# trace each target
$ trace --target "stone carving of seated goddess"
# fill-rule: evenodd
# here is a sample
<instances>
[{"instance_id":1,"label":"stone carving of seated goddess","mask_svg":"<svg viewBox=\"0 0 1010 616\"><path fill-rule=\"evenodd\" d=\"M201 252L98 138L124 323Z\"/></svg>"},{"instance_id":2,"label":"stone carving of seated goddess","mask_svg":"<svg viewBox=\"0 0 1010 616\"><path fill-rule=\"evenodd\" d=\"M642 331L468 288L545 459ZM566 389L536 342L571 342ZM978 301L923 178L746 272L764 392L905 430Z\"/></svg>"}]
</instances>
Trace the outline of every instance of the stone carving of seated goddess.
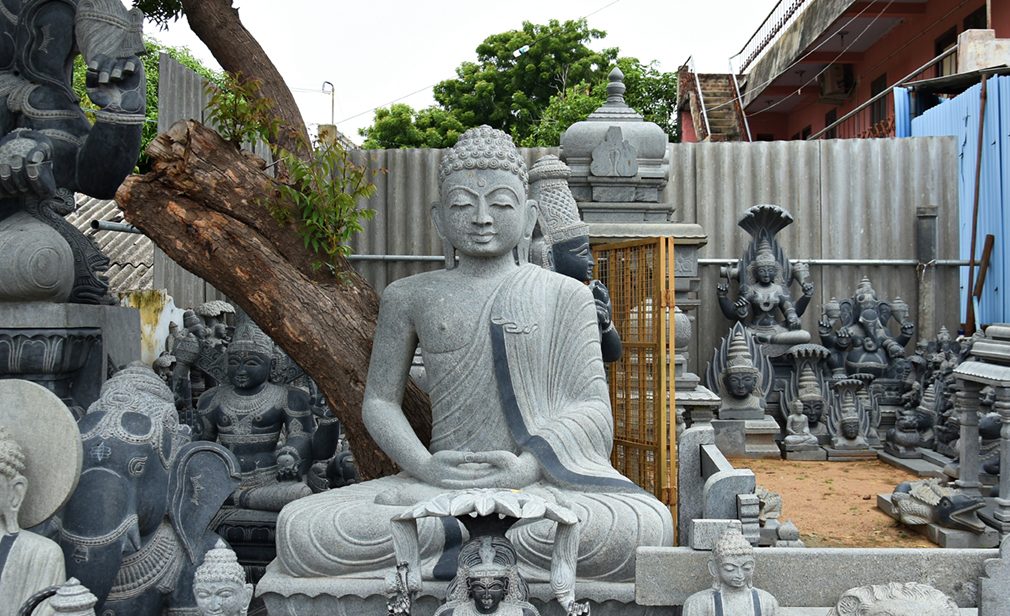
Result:
<instances>
[{"instance_id":1,"label":"stone carving of seated goddess","mask_svg":"<svg viewBox=\"0 0 1010 616\"><path fill-rule=\"evenodd\" d=\"M529 243L537 217L536 203L527 199L527 169L508 135L487 126L468 130L444 156L440 166L440 201L431 208L436 231L460 258L457 267L403 278L388 286L382 297L362 411L363 421L377 444L403 469L401 473L301 499L285 507L278 518L275 575L289 578L333 576L382 579L396 566L389 521L412 506L449 490L476 488L520 489L575 510L581 522L577 578L626 583L634 579L636 547L672 545L672 521L668 508L612 467L613 423L601 354L594 297L583 283L532 264L517 265L514 250ZM555 524L545 520L510 530L509 534L525 576L532 581L548 581ZM401 402L416 346L422 347L432 411L432 438L427 446L418 439L403 413ZM460 539L458 521L431 518L418 523L422 579L430 579L449 538Z\"/></svg>"},{"instance_id":2,"label":"stone carving of seated goddess","mask_svg":"<svg viewBox=\"0 0 1010 616\"><path fill-rule=\"evenodd\" d=\"M278 512L288 502L309 494L311 490L302 480L311 462L311 440L315 422L310 409L308 394L301 389L269 382L274 343L253 322L245 322L237 328L227 353L228 378L230 382L208 390L198 400L199 439L217 441L237 455L242 471L242 484L233 498L237 507ZM281 445L282 430L287 434Z\"/></svg>"},{"instance_id":3,"label":"stone carving of seated goddess","mask_svg":"<svg viewBox=\"0 0 1010 616\"><path fill-rule=\"evenodd\" d=\"M777 601L769 592L753 587L752 582L755 565L755 550L743 536L739 529L729 528L722 534L712 552L709 568L713 581L713 587L693 594L686 599L683 608L683 616L776 616L781 612Z\"/></svg>"},{"instance_id":4,"label":"stone carving of seated goddess","mask_svg":"<svg viewBox=\"0 0 1010 616\"><path fill-rule=\"evenodd\" d=\"M790 346L810 342L811 334L802 329L800 319L813 296L814 286L809 280L808 267L803 263L791 264L785 256L775 237L778 231L792 223L793 219L789 213L776 205L757 205L747 210L738 224L753 236L747 250L736 266L721 269L725 281L716 286L720 308L727 319L744 323L759 342L780 347L766 352L771 358L783 354ZM802 290L801 296L794 302L788 290L794 279L798 281ZM737 279L740 283L736 300L729 297L731 279Z\"/></svg>"}]
</instances>

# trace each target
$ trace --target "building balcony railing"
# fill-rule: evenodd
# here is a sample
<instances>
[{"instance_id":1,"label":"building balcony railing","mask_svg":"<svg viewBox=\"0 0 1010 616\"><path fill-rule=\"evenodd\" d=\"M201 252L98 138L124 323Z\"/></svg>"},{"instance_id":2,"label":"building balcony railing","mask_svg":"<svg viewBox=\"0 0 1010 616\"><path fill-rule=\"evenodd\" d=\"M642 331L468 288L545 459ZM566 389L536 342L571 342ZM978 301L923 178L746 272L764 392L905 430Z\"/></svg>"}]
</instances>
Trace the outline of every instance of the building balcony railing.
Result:
<instances>
[{"instance_id":1,"label":"building balcony railing","mask_svg":"<svg viewBox=\"0 0 1010 616\"><path fill-rule=\"evenodd\" d=\"M889 86L821 130L807 138L809 140L839 138L883 138L895 136L895 127L893 89L908 83L937 76L938 67L948 58L957 53L958 47L954 45L914 71Z\"/></svg>"},{"instance_id":2,"label":"building balcony railing","mask_svg":"<svg viewBox=\"0 0 1010 616\"><path fill-rule=\"evenodd\" d=\"M739 74L745 72L748 66L776 41L780 33L790 24L794 21L805 5L812 3L811 0L780 0L775 6L737 54L732 58L743 58L740 65L734 69L731 65L731 72Z\"/></svg>"}]
</instances>

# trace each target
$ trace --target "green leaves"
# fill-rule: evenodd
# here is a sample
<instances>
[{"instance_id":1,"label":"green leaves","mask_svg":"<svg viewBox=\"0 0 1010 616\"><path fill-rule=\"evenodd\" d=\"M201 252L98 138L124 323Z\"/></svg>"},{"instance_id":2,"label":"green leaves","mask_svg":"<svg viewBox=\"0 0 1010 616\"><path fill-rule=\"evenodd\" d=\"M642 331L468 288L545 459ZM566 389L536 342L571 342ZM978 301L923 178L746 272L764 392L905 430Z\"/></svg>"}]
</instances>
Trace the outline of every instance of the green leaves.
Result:
<instances>
[{"instance_id":1,"label":"green leaves","mask_svg":"<svg viewBox=\"0 0 1010 616\"><path fill-rule=\"evenodd\" d=\"M280 127L280 121L272 110L273 102L260 95L260 80L244 78L240 75L226 74L220 85L209 81L205 87L209 98L206 110L206 118L209 124L228 141L240 150L243 143L270 142L276 135Z\"/></svg>"},{"instance_id":2,"label":"green leaves","mask_svg":"<svg viewBox=\"0 0 1010 616\"><path fill-rule=\"evenodd\" d=\"M376 187L368 181L367 170L355 164L347 151L338 142L328 143L317 143L309 158L305 159L285 150L279 150L274 153L286 170L287 176L280 188L282 200L291 206L271 206L271 214L282 224L295 222L305 247L319 258L312 263L314 269L326 267L332 272L337 272L337 260L350 254L349 243L354 234L362 230L362 221L371 220L375 214L374 210L358 207L358 200L373 196Z\"/></svg>"}]
</instances>

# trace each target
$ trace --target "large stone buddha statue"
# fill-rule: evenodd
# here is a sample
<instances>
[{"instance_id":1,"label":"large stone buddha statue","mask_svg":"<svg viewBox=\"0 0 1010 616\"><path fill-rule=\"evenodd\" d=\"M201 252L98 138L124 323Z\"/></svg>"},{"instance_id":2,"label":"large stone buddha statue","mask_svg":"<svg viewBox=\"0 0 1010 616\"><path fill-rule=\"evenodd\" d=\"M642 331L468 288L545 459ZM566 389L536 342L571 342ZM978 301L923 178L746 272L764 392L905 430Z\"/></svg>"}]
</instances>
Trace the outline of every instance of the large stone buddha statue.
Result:
<instances>
[{"instance_id":1,"label":"large stone buddha statue","mask_svg":"<svg viewBox=\"0 0 1010 616\"><path fill-rule=\"evenodd\" d=\"M536 202L527 200L527 169L509 136L486 126L468 130L444 156L440 168L440 201L431 209L436 230L460 260L454 268L420 274L389 284L382 297L362 412L364 423L378 445L404 470L399 474L300 499L282 509L277 526L277 558L268 577L295 578L339 576L354 580L382 578L396 566L389 520L421 501L455 489L502 488L528 491L576 511L581 521L577 579L627 583L635 578L635 547L671 545L673 524L668 508L615 470L610 462L613 428L593 295L583 283L531 264L517 265L516 247L528 243L537 218ZM414 434L400 406L413 356L418 344L423 350L432 409L432 438L427 446ZM554 524L544 521L514 528L509 533L525 576L532 581L548 581ZM421 577L430 580L447 545L462 534L455 519L423 519L419 525Z\"/></svg>"}]
</instances>

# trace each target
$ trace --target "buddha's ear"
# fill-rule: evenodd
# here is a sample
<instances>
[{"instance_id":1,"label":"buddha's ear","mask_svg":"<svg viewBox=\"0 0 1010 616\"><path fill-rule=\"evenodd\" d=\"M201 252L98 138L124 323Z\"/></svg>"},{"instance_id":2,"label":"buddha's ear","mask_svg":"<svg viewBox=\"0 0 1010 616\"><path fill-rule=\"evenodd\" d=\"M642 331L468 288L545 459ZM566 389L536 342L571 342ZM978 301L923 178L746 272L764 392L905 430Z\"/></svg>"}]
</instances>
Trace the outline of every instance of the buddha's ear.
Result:
<instances>
[{"instance_id":1,"label":"buddha's ear","mask_svg":"<svg viewBox=\"0 0 1010 616\"><path fill-rule=\"evenodd\" d=\"M539 203L535 200L530 199L526 201L527 213L526 225L524 229L523 238L527 240L531 239L535 227L538 221L539 209Z\"/></svg>"}]
</instances>

